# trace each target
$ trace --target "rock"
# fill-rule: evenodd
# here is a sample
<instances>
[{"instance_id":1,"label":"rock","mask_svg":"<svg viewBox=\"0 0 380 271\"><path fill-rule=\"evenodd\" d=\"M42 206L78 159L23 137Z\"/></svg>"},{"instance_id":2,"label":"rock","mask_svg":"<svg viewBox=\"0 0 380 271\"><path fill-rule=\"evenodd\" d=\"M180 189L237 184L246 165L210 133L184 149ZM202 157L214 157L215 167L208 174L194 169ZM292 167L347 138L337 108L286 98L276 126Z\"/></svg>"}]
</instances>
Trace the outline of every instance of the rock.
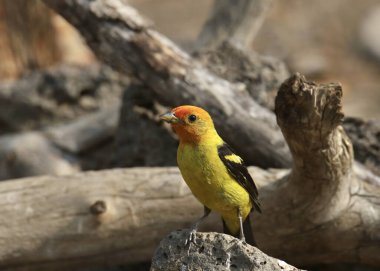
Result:
<instances>
[{"instance_id":1,"label":"rock","mask_svg":"<svg viewBox=\"0 0 380 271\"><path fill-rule=\"evenodd\" d=\"M380 25L380 5L377 5L369 10L367 16L365 16L361 24L359 34L360 40L364 48L380 62L380 37L379 33Z\"/></svg>"},{"instance_id":2,"label":"rock","mask_svg":"<svg viewBox=\"0 0 380 271\"><path fill-rule=\"evenodd\" d=\"M264 253L255 247L249 245L229 235L217 233L203 233L197 232L195 242L186 247L184 244L189 232L184 230L171 233L161 241L159 246L152 260L151 271L175 271L179 270L194 271L202 270L217 271L237 270L241 271L256 270L267 271L284 270L301 270L292 266L281 260L269 256Z\"/></svg>"},{"instance_id":3,"label":"rock","mask_svg":"<svg viewBox=\"0 0 380 271\"><path fill-rule=\"evenodd\" d=\"M17 135L9 135L0 137L0 180L10 179L23 177L49 174L54 175L65 175L72 174L78 171L75 161L72 157L63 153L50 142L42 133L36 132L28 132Z\"/></svg>"}]
</instances>

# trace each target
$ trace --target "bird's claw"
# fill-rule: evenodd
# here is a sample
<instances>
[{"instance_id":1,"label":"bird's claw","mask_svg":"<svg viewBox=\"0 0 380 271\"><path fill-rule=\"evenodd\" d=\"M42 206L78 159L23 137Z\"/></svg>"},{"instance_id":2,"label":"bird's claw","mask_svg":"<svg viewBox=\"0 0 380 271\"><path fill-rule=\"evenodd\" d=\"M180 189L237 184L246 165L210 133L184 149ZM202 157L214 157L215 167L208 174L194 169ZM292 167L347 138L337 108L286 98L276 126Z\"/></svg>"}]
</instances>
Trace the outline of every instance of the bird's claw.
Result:
<instances>
[{"instance_id":1,"label":"bird's claw","mask_svg":"<svg viewBox=\"0 0 380 271\"><path fill-rule=\"evenodd\" d=\"M198 232L194 229L193 228L190 232L188 237L185 241L185 246L187 246L191 244L189 243L194 243L195 245L196 232Z\"/></svg>"}]
</instances>

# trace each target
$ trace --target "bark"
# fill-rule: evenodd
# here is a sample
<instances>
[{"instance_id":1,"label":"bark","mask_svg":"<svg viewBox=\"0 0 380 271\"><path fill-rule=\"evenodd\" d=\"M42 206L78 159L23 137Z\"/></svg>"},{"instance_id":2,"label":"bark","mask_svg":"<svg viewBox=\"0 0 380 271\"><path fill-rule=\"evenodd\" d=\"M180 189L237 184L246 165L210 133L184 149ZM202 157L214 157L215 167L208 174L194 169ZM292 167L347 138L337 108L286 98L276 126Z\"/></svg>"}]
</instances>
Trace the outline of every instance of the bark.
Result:
<instances>
[{"instance_id":1,"label":"bark","mask_svg":"<svg viewBox=\"0 0 380 271\"><path fill-rule=\"evenodd\" d=\"M257 232L265 233L258 238L263 250L271 248L271 255L287 259L293 263L301 261L306 265L310 265L316 262L325 263L341 262L379 265L379 258L380 224L378 220L380 216L379 199L380 185L360 179L358 174L354 174L352 165L353 159L352 145L341 125L343 116L341 109L341 99L342 91L341 86L337 84L317 85L307 81L301 76L297 74L285 82L280 89L276 101L276 112L278 123L288 143L293 156L294 163L291 174L269 189L264 188L260 191L265 205L264 212L269 209L271 213L269 220L263 217L263 221L258 221ZM266 231L270 225L282 225L271 231Z\"/></svg>"},{"instance_id":2,"label":"bark","mask_svg":"<svg viewBox=\"0 0 380 271\"><path fill-rule=\"evenodd\" d=\"M248 48L260 28L271 5L273 0L219 0L214 2L213 9L202 30L199 36L196 44L196 48L208 48L210 49L218 47L222 42L229 41L239 47Z\"/></svg>"},{"instance_id":3,"label":"bark","mask_svg":"<svg viewBox=\"0 0 380 271\"><path fill-rule=\"evenodd\" d=\"M126 264L150 260L161 238L175 229L189 227L202 212L203 208L192 195L183 181L177 168L132 168L80 173L70 176L47 176L0 182L0 194L7 195L0 199L3 214L0 219L0 235L2 244L0 248L0 266L2 270L70 270L81 267ZM321 226L309 229L311 222L305 223L301 212L293 219L295 206L287 206L288 210L270 202L285 203L282 198L277 200L275 195L281 193L289 170L275 170L265 171L251 166L250 172L259 185L265 211L262 215L254 215L254 225L261 250L271 255L280 252L278 246L282 238L283 259L299 266L327 262L350 262L380 265L376 243L376 217L368 217L368 210L361 214L360 205L365 203L370 212L375 212L375 199L359 193L354 196L357 202L354 210L347 210L345 216ZM319 236L309 245L321 248L313 252L298 254L297 246L308 235ZM200 231L221 231L220 217L212 216ZM368 222L372 223L373 234L359 240L355 239L369 232L364 227ZM357 257L344 257L350 250L358 252ZM369 251L354 247L359 244ZM303 230L288 228L290 224ZM353 222L356 229L350 230ZM273 220L277 224L265 223ZM342 238L337 243L336 238Z\"/></svg>"},{"instance_id":4,"label":"bark","mask_svg":"<svg viewBox=\"0 0 380 271\"><path fill-rule=\"evenodd\" d=\"M202 212L203 208L195 199L181 178L178 168L133 168L129 169L119 169L80 173L69 176L43 176L0 182L0 205L3 213L0 219L0 270L55 270L59 268L69 270L83 266L125 263L124 264L150 260L161 238L175 229L188 227ZM266 172L258 168L250 169L259 184L269 183L283 175L286 170ZM201 230L221 230L220 218L214 215Z\"/></svg>"},{"instance_id":5,"label":"bark","mask_svg":"<svg viewBox=\"0 0 380 271\"><path fill-rule=\"evenodd\" d=\"M236 85L216 76L160 34L149 28L146 22L134 9L118 0L76 1L70 1L44 0L47 4L61 14L79 30L98 58L125 74L131 74L143 82L152 91L159 102L166 106L172 107L182 104L193 104L201 106L209 110L214 117L216 125L224 138L236 148L249 164L255 164L264 167L284 167L289 166L291 160L288 149L276 124L273 115L269 110L258 105L249 95L241 84ZM239 127L247 127L244 131Z\"/></svg>"}]
</instances>

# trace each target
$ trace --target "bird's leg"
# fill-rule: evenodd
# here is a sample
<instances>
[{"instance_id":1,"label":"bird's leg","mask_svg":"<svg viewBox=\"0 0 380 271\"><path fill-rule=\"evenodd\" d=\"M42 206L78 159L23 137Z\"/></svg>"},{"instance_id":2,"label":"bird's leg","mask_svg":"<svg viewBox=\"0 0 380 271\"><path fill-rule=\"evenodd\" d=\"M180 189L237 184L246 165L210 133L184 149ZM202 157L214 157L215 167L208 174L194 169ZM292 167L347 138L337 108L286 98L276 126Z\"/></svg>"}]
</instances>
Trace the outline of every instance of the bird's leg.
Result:
<instances>
[{"instance_id":1,"label":"bird's leg","mask_svg":"<svg viewBox=\"0 0 380 271\"><path fill-rule=\"evenodd\" d=\"M208 207L204 206L204 213L202 217L200 218L191 226L190 231L189 237L186 239L185 244L186 245L187 245L191 242L194 242L195 240L195 236L198 229L200 225L207 217L210 213L211 211Z\"/></svg>"},{"instance_id":2,"label":"bird's leg","mask_svg":"<svg viewBox=\"0 0 380 271\"><path fill-rule=\"evenodd\" d=\"M238 209L238 216L240 228L240 240L244 242L245 242L245 239L243 227L243 219L241 215L240 209Z\"/></svg>"}]
</instances>

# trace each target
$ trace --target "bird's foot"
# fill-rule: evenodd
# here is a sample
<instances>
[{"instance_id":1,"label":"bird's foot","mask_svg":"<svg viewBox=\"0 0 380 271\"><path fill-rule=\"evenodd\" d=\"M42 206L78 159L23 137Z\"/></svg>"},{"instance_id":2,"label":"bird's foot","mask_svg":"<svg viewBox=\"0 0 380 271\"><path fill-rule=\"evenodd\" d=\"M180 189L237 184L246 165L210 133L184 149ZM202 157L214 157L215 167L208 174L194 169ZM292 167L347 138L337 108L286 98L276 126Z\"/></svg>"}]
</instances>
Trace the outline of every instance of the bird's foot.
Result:
<instances>
[{"instance_id":1,"label":"bird's foot","mask_svg":"<svg viewBox=\"0 0 380 271\"><path fill-rule=\"evenodd\" d=\"M239 240L240 238L240 240L243 244L247 244L246 241L244 234L241 233L240 236Z\"/></svg>"},{"instance_id":2,"label":"bird's foot","mask_svg":"<svg viewBox=\"0 0 380 271\"><path fill-rule=\"evenodd\" d=\"M194 243L195 245L195 241L197 230L193 228L193 229L190 230L189 235L185 241L185 246L187 246L191 244L189 243Z\"/></svg>"},{"instance_id":3,"label":"bird's foot","mask_svg":"<svg viewBox=\"0 0 380 271\"><path fill-rule=\"evenodd\" d=\"M241 240L239 241L241 241L243 245L246 245L247 243L244 237L239 239Z\"/></svg>"}]
</instances>

